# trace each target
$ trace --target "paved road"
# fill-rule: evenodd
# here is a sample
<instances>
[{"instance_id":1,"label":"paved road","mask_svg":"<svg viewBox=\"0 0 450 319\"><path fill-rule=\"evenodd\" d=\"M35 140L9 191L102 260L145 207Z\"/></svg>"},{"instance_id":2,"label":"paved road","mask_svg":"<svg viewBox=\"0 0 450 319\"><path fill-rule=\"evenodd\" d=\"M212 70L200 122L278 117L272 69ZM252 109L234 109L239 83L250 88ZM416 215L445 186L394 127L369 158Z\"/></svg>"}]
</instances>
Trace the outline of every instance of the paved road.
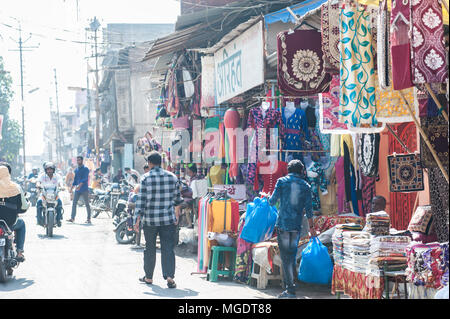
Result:
<instances>
[{"instance_id":1,"label":"paved road","mask_svg":"<svg viewBox=\"0 0 450 319\"><path fill-rule=\"evenodd\" d=\"M84 208L78 208L76 223L72 224L65 221L70 216L70 207L65 207L64 226L55 229L53 238L46 238L44 229L36 225L34 207L22 216L27 226L25 249L26 261L15 270L13 279L5 284L0 284L0 299L11 298L77 299L116 298L124 299L133 298L201 298L208 299L255 298L273 298L281 292L281 288L275 286L263 291L246 285L223 281L212 283L207 281L205 275L190 274L196 271L196 260L194 255L188 253L178 254L176 261L176 289L168 289L160 271L160 255L158 250L154 281L151 287L137 281L143 274L143 249L127 245L118 245L115 240L111 220L106 214L102 214L89 225L84 224L86 213ZM333 298L328 287L313 287L303 286L298 293L299 298Z\"/></svg>"}]
</instances>

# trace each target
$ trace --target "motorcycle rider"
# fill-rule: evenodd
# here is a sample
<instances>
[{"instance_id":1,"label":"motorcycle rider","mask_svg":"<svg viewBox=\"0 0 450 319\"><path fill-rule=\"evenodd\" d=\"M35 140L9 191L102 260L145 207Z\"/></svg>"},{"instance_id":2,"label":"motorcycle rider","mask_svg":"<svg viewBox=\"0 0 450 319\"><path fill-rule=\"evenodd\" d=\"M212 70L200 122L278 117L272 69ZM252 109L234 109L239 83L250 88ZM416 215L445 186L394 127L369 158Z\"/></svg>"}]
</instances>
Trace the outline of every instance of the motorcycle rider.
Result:
<instances>
[{"instance_id":1,"label":"motorcycle rider","mask_svg":"<svg viewBox=\"0 0 450 319\"><path fill-rule=\"evenodd\" d=\"M27 199L25 198L24 193L20 186L11 181L11 166L5 162L0 162L0 219L4 220L12 230L16 232L16 247L17 251L16 260L20 262L26 261L23 255L26 231L25 223L22 218L17 218L17 215L26 212L30 205ZM8 222L16 222L12 225Z\"/></svg>"},{"instance_id":2,"label":"motorcycle rider","mask_svg":"<svg viewBox=\"0 0 450 319\"><path fill-rule=\"evenodd\" d=\"M51 162L46 162L45 167L45 171L38 179L38 186L43 188L48 187L56 187L57 189L62 186L62 178L57 174L55 174L56 168L55 164ZM43 200L42 197L37 201L37 224L44 227L44 223L42 213L43 207L42 202ZM57 202L56 211L56 216L57 226L61 228L62 210L62 201L58 198Z\"/></svg>"},{"instance_id":3,"label":"motorcycle rider","mask_svg":"<svg viewBox=\"0 0 450 319\"><path fill-rule=\"evenodd\" d=\"M31 180L33 178L38 178L38 168L33 168L32 171L33 172L28 175L28 180Z\"/></svg>"}]
</instances>

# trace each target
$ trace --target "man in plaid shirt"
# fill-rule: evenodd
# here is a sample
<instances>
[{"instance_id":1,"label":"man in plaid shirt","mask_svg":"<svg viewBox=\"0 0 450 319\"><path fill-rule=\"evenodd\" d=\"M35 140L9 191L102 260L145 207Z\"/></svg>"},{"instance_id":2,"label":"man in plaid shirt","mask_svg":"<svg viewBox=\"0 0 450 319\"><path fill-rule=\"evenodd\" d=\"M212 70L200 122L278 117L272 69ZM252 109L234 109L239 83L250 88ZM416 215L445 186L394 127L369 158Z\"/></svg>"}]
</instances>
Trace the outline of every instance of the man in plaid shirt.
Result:
<instances>
[{"instance_id":1,"label":"man in plaid shirt","mask_svg":"<svg viewBox=\"0 0 450 319\"><path fill-rule=\"evenodd\" d=\"M139 280L151 285L156 258L156 238L159 233L161 248L161 261L163 276L167 280L168 288L175 288L176 285L173 279L175 271L175 237L179 214L179 206L182 202L180 191L180 184L178 178L172 173L161 168L161 155L155 151L148 156L148 163L150 171L143 175L136 205L136 210L138 214L138 223L142 218L146 246L144 253L144 266L145 276Z\"/></svg>"}]
</instances>

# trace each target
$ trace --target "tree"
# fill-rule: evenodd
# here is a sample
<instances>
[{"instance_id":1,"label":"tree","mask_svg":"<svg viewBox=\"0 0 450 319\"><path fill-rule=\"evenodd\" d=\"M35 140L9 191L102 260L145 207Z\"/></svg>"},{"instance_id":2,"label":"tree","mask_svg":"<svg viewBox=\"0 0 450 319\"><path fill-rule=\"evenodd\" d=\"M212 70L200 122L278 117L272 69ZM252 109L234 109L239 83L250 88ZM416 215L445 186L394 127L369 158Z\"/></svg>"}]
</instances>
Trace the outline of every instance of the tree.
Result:
<instances>
[{"instance_id":1,"label":"tree","mask_svg":"<svg viewBox=\"0 0 450 319\"><path fill-rule=\"evenodd\" d=\"M4 68L3 58L0 55L0 114L4 116L3 121L2 134L2 138L0 141L0 160L9 162L17 173L22 169L18 168L19 162L19 153L22 146L22 136L21 127L17 121L9 118L9 110L11 101L13 97L13 92L11 89L12 83L12 79L9 73Z\"/></svg>"}]
</instances>

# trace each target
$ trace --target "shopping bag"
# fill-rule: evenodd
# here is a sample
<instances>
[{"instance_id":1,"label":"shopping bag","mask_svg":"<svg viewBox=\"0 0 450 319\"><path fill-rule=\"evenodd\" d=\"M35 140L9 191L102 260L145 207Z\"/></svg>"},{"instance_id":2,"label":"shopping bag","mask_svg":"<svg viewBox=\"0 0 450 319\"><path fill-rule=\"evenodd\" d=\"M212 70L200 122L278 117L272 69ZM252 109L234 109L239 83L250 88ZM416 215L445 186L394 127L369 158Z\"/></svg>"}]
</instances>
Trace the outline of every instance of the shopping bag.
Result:
<instances>
[{"instance_id":1,"label":"shopping bag","mask_svg":"<svg viewBox=\"0 0 450 319\"><path fill-rule=\"evenodd\" d=\"M330 284L332 279L333 267L332 262L327 249L320 241L316 236L310 239L308 244L303 251L300 265L298 273L298 280L304 282L308 283L321 284Z\"/></svg>"},{"instance_id":2,"label":"shopping bag","mask_svg":"<svg viewBox=\"0 0 450 319\"><path fill-rule=\"evenodd\" d=\"M272 235L276 222L278 215L278 213L275 207L269 205L267 198L256 198L253 202L247 205L247 208L245 222L240 237L241 238L248 242L255 243L261 242L270 239Z\"/></svg>"}]
</instances>

